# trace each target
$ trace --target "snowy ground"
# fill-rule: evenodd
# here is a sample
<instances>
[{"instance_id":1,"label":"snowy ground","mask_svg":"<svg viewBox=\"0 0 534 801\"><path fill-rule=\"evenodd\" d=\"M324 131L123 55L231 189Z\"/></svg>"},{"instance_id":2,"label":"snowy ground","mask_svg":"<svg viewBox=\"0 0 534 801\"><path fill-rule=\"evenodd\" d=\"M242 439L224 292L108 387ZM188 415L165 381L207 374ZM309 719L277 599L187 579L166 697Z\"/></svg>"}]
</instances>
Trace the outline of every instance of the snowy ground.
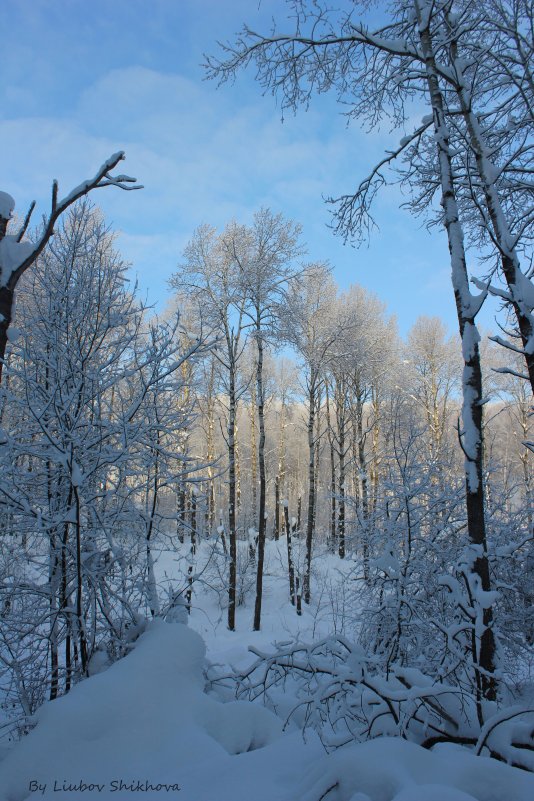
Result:
<instances>
[{"instance_id":1,"label":"snowy ground","mask_svg":"<svg viewBox=\"0 0 534 801\"><path fill-rule=\"evenodd\" d=\"M476 758L460 747L443 747L430 752L402 740L385 738L345 748L327 756L318 739L309 733L305 741L297 730L282 731L282 721L261 705L242 701L225 703L204 692L207 648L208 661L242 667L250 662L249 644L262 648L296 634L306 641L322 635L341 618L312 609L299 618L286 600L287 590L274 543L270 545L262 632L251 633L253 599L237 611L238 632L228 632L216 602L217 590L213 575L203 574L212 584L198 584L188 628L179 622L154 621L139 639L131 655L75 687L71 694L41 708L37 727L9 753L0 766L0 801L22 801L26 799L151 799L175 798L179 801L404 801L528 801L534 800L534 776L485 758ZM331 557L324 563L335 584L342 589L346 583L336 571L337 561ZM173 571L173 556L164 554L158 568L160 577ZM323 582L324 599L331 592L327 581Z\"/></svg>"},{"instance_id":2,"label":"snowy ground","mask_svg":"<svg viewBox=\"0 0 534 801\"><path fill-rule=\"evenodd\" d=\"M261 632L252 632L255 594L255 574L253 566L243 584L247 586L244 603L236 608L236 632L230 632L226 625L226 610L222 612L218 602L218 592L212 588L214 569L201 572L207 558L198 557L197 567L200 577L200 583L192 598L192 610L189 625L202 636L206 644L208 660L214 663L239 669L246 668L255 658L248 650L249 646L267 650L273 643L297 638L308 643L330 634L334 627L350 627L349 615L344 613L342 606L348 592L345 576L350 570L350 562L344 563L336 557L327 553L322 554L314 571L314 603L309 607L302 603L302 615L298 616L288 600L289 589L286 565L286 543L284 538L277 542L267 542L262 610ZM172 574L173 555L164 552L160 561L160 575ZM299 545L305 545L302 541L293 545L295 563L299 561ZM332 601L337 604L337 609L332 609ZM304 556L302 551L302 573ZM221 596L226 599L225 590Z\"/></svg>"}]
</instances>

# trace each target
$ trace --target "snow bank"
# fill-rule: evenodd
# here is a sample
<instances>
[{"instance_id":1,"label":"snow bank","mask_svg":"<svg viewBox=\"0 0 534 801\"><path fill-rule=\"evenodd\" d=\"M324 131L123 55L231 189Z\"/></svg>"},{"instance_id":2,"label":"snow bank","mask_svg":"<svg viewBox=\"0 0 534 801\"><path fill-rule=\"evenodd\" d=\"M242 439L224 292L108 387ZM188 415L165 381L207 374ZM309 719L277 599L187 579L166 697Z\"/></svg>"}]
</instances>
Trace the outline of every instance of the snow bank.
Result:
<instances>
[{"instance_id":1,"label":"snow bank","mask_svg":"<svg viewBox=\"0 0 534 801\"><path fill-rule=\"evenodd\" d=\"M15 746L0 765L0 801L22 801L29 798L73 801L77 799L176 798L180 801L218 801L221 797L213 794L213 778L235 759L229 756L262 747L281 736L281 722L264 707L242 703L223 704L205 695L203 674L205 647L200 636L183 625L158 621L151 624L132 653L108 669L79 684L66 696L44 705L38 715L38 725L27 737ZM205 795L198 795L196 790L206 778L208 767L212 782ZM119 790L121 780L128 788Z\"/></svg>"},{"instance_id":2,"label":"snow bank","mask_svg":"<svg viewBox=\"0 0 534 801\"><path fill-rule=\"evenodd\" d=\"M226 704L204 693L205 645L200 635L181 623L152 621L129 656L76 686L67 696L46 704L39 712L37 727L10 751L0 765L0 801L80 801L109 801L175 799L179 801L334 801L531 801L534 797L534 776L486 758L476 757L460 747L442 746L432 753L401 739L383 738L343 748L327 756L316 735L308 731L305 742L299 732L283 733L281 720L258 703L232 701ZM225 638L232 635L222 627L211 634L213 638L224 631Z\"/></svg>"},{"instance_id":3,"label":"snow bank","mask_svg":"<svg viewBox=\"0 0 534 801\"><path fill-rule=\"evenodd\" d=\"M460 746L443 745L431 752L400 738L380 738L336 751L320 760L300 787L299 801L317 801L329 788L333 788L324 801L531 801L534 797L534 775L509 767L492 759L474 756Z\"/></svg>"}]
</instances>

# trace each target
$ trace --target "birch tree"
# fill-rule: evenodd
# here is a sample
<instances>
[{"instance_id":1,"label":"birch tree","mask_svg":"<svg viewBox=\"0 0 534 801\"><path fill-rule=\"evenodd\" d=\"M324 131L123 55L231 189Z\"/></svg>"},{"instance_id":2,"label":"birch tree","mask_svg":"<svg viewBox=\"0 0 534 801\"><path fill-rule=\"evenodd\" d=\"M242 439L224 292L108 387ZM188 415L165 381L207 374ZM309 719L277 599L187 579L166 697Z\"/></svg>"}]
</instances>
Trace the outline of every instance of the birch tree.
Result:
<instances>
[{"instance_id":1,"label":"birch tree","mask_svg":"<svg viewBox=\"0 0 534 801\"><path fill-rule=\"evenodd\" d=\"M441 217L447 236L451 262L451 275L464 361L462 423L459 435L465 458L466 505L469 537L473 549L466 573L470 596L476 599L478 586L485 594L491 590L485 525L482 458L482 376L479 351L480 337L474 320L489 290L486 286L477 297L470 291L456 167L458 156L445 93L451 86L451 66L440 59L443 39L448 35L441 8L420 0L393 4L389 23L374 31L363 21L355 19L356 4L348 11L336 11L320 2L310 3L299 0L293 4L296 29L288 35L275 32L265 37L245 27L235 43L224 45L224 57L208 59L208 76L226 80L241 68L255 63L260 84L280 97L282 107L294 109L308 102L315 91L335 90L339 99L348 104L349 115L374 125L386 116L396 126L405 126L405 100L418 96L432 112L373 169L357 190L336 200L336 231L346 237L365 237L373 223L370 211L374 195L385 182L384 169L407 154L409 162L405 177L408 188L422 175L412 161L420 154L429 152L423 163L429 186L426 197L432 199L437 188L440 194ZM475 604L472 655L480 695L493 700L496 690L494 675L495 655L492 608Z\"/></svg>"},{"instance_id":2,"label":"birch tree","mask_svg":"<svg viewBox=\"0 0 534 801\"><path fill-rule=\"evenodd\" d=\"M358 518L358 539L361 546L365 574L367 574L369 529L376 486L379 479L379 449L382 397L393 370L393 355L398 347L395 320L385 318L385 307L376 297L358 285L352 285L348 290L338 295L337 310L341 331L333 347L328 369L332 376L334 390L332 420L333 451L336 456L339 475L337 499L339 509L338 532L338 549L340 556L344 556L345 550L346 507L345 498L348 494L348 468L353 461L354 486L351 501ZM372 446L366 447L369 438Z\"/></svg>"},{"instance_id":3,"label":"birch tree","mask_svg":"<svg viewBox=\"0 0 534 801\"><path fill-rule=\"evenodd\" d=\"M233 229L232 224L219 236L212 227L206 225L199 227L184 251L184 263L172 279L172 285L180 291L185 291L203 312L205 319L212 329L221 337L222 343L214 352L224 372L228 406L226 441L228 457L228 513L229 555L228 610L227 616L228 628L233 631L235 627L237 566L237 495L236 452L237 406L244 389L239 384L238 366L246 338L244 313L246 301L243 295L238 273L234 270L234 262L229 256L227 245Z\"/></svg>"},{"instance_id":4,"label":"birch tree","mask_svg":"<svg viewBox=\"0 0 534 801\"><path fill-rule=\"evenodd\" d=\"M302 362L304 370L306 399L308 459L308 500L306 530L306 561L303 592L305 602L309 605L311 596L311 568L315 523L316 495L316 447L317 443L316 420L318 396L324 381L326 364L333 345L341 329L335 316L335 288L326 265L321 263L308 265L303 275L291 282L281 317L281 337L294 348Z\"/></svg>"},{"instance_id":5,"label":"birch tree","mask_svg":"<svg viewBox=\"0 0 534 801\"><path fill-rule=\"evenodd\" d=\"M534 53L533 9L530 0L492 0L477 7L469 3L446 3L434 14L434 26L440 25L446 33L446 52L437 56L445 59L450 72L445 88L452 128L456 129L456 139L466 139L463 155L468 197L466 202L478 212L478 227L483 242L492 246L499 260L507 291L492 287L489 280L477 282L483 291L489 291L505 300L510 306L516 319L528 380L534 394L534 287L529 276L529 260L525 250L532 243L534 196L531 179L533 164L532 134L534 129L534 84L532 78L532 57ZM495 337L495 341L509 349L511 345L506 339ZM521 253L527 256L525 269L521 265ZM464 123L461 130L455 121L459 119Z\"/></svg>"},{"instance_id":6,"label":"birch tree","mask_svg":"<svg viewBox=\"0 0 534 801\"><path fill-rule=\"evenodd\" d=\"M447 424L450 419L452 396L457 387L458 363L457 350L452 338L447 338L445 326L439 318L430 318L422 316L418 318L409 332L405 351L408 376L407 388L420 407L428 429L430 457L433 462L438 461L445 437Z\"/></svg>"},{"instance_id":7,"label":"birch tree","mask_svg":"<svg viewBox=\"0 0 534 801\"><path fill-rule=\"evenodd\" d=\"M257 353L255 383L255 397L257 408L259 433L258 448L259 494L258 519L258 544L256 594L253 629L260 630L261 621L263 572L266 532L265 414L264 359L266 346L272 339L277 316L276 310L283 300L288 283L298 270L295 261L301 250L299 239L301 231L300 226L290 221L286 221L281 214L275 215L268 209L262 209L254 215L253 225L249 229L237 226L228 226L222 240L224 249L237 268L243 298L247 301L243 311L250 322Z\"/></svg>"}]
</instances>

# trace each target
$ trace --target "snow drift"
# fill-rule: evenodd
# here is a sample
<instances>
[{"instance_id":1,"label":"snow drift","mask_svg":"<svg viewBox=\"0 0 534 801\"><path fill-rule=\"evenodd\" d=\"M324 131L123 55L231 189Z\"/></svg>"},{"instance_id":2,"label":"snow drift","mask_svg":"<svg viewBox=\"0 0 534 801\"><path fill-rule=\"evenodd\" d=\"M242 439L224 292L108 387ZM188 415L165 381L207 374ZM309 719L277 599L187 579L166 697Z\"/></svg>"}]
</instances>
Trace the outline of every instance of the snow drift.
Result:
<instances>
[{"instance_id":1,"label":"snow drift","mask_svg":"<svg viewBox=\"0 0 534 801\"><path fill-rule=\"evenodd\" d=\"M76 686L69 694L40 708L36 728L10 751L0 766L0 801L104 799L175 798L179 801L302 801L446 801L528 801L534 797L534 776L487 759L475 757L459 747L442 747L432 753L400 739L383 738L345 748L327 756L313 733L305 743L299 732L282 733L282 721L262 706L251 702L222 702L204 693L205 646L201 637L181 623L156 621L151 622L128 657Z\"/></svg>"}]
</instances>

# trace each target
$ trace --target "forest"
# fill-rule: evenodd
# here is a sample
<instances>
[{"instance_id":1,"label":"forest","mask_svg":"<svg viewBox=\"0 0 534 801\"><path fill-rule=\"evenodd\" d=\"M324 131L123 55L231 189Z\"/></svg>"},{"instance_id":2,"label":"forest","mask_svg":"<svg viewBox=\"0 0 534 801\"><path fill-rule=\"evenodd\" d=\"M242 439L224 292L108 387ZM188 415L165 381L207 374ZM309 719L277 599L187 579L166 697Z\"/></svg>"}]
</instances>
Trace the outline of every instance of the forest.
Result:
<instances>
[{"instance_id":1,"label":"forest","mask_svg":"<svg viewBox=\"0 0 534 801\"><path fill-rule=\"evenodd\" d=\"M532 285L533 13L531 0L395 1L380 24L371 26L360 3L349 2L338 12L327 3L298 0L289 4L293 29L259 34L249 27L204 58L207 77L223 85L250 66L260 86L288 112L309 104L316 93L332 91L353 125L413 127L349 193L329 200L335 234L352 244L372 243L376 197L390 184L401 184L406 211L447 237L458 331L422 310L407 336L399 335L395 311L356 280L341 289L334 264L314 259L299 222L265 206L252 211L251 221L230 219L220 228L200 219L169 278L166 308L158 312L144 302L93 190L144 190L135 178L116 172L125 155L120 151L62 199L55 181L48 217L16 216L12 196L0 191L0 753L10 801L42 789L28 767L50 729L63 738L91 718L91 692L113 706L122 683L146 693L133 671L153 673L148 705L166 733L165 706L184 717L201 752L205 731L234 756L265 750L272 765L286 733L307 787L265 788L265 798L322 801L525 799L532 797L534 764L534 571L533 494L534 290ZM397 777L423 751L434 760L437 791L416 770L406 787ZM197 777L181 797L193 801L227 801ZM388 758L397 784L389 790L365 774L366 753L373 777ZM491 298L498 300L495 334L478 324L477 314ZM313 779L307 736L327 767ZM96 779L86 786L69 784L72 798L102 791ZM162 757L151 786L172 781ZM247 659L228 657L233 642L249 645ZM217 637L225 637L221 659L209 656ZM461 761L469 781L446 777ZM174 696L170 665L184 677ZM229 798L251 798L248 790L225 789ZM114 746L131 771L119 734ZM427 114L413 123L414 103ZM69 754L68 736L56 748Z\"/></svg>"}]
</instances>

